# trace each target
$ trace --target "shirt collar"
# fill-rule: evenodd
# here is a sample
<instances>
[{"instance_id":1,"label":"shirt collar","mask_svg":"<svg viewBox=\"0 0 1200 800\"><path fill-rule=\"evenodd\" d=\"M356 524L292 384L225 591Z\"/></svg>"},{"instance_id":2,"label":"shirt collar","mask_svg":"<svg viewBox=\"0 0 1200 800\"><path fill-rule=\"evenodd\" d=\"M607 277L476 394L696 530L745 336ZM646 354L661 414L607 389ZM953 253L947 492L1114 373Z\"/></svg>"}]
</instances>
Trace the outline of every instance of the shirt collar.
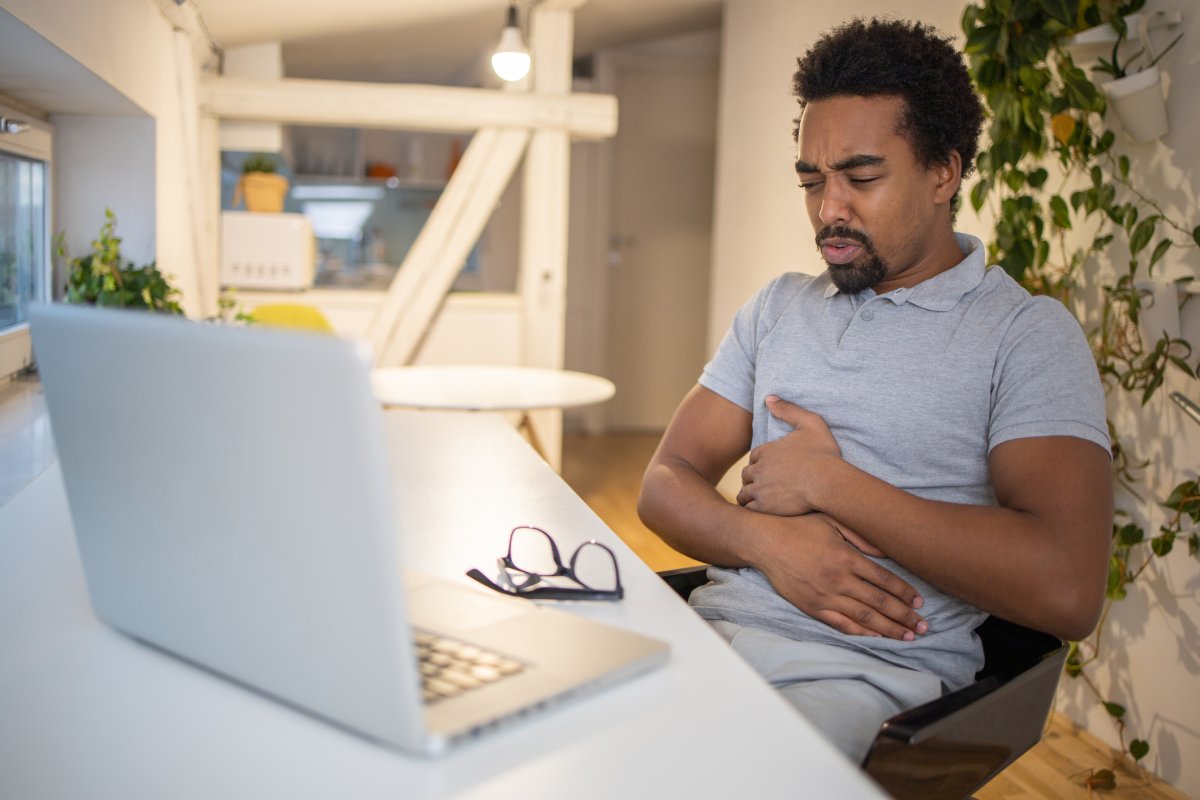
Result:
<instances>
[{"instance_id":1,"label":"shirt collar","mask_svg":"<svg viewBox=\"0 0 1200 800\"><path fill-rule=\"evenodd\" d=\"M981 240L971 235L956 233L955 237L960 249L964 254L963 260L954 267L935 276L911 288L894 290L884 295L898 305L908 302L931 311L947 311L953 308L963 296L978 286L982 281L986 270L985 249ZM827 299L838 293L837 287L830 282L823 295ZM873 290L867 289L861 295L864 299L875 296Z\"/></svg>"}]
</instances>

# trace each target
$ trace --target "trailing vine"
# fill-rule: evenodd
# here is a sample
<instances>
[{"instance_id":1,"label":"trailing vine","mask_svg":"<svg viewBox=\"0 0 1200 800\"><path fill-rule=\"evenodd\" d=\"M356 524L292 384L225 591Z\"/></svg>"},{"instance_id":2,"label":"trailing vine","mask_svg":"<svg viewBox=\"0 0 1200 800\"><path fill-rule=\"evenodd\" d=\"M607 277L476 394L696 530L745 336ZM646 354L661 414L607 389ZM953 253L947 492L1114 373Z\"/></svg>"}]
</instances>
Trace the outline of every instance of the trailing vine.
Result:
<instances>
[{"instance_id":1,"label":"trailing vine","mask_svg":"<svg viewBox=\"0 0 1200 800\"><path fill-rule=\"evenodd\" d=\"M980 152L977 163L979 178L968 194L976 212L988 207L995 221L987 255L1032 292L1056 297L1078 313L1089 293L1105 300L1098 319L1082 318L1106 391L1131 391L1144 406L1161 388L1170 369L1196 379L1191 343L1164 332L1156 341L1144 342L1137 325L1148 301L1143 286L1170 251L1200 247L1200 228L1173 218L1131 178L1130 158L1115 151L1116 135L1105 123L1106 95L1075 61L1063 41L1075 32L1108 23L1119 33L1110 61L1102 59L1096 71L1125 74L1136 56L1117 61L1128 31L1124 16L1141 10L1146 0L981 0L965 8L962 21L971 73L990 112L989 145ZM1183 539L1193 557L1200 555L1200 487L1195 479L1180 482L1161 504L1171 511L1171 520L1151 536L1122 509L1115 516L1106 603L1096 632L1086 641L1073 643L1065 671L1084 682L1116 724L1123 753L1138 763L1151 749L1145 739L1127 739L1125 707L1106 698L1085 670L1098 658L1109 611L1154 559L1166 555ZM1115 479L1135 494L1140 472L1149 462L1138 458L1110 421ZM1128 251L1128 264L1112 278L1099 275L1097 255ZM1045 166L1056 162L1054 175Z\"/></svg>"}]
</instances>

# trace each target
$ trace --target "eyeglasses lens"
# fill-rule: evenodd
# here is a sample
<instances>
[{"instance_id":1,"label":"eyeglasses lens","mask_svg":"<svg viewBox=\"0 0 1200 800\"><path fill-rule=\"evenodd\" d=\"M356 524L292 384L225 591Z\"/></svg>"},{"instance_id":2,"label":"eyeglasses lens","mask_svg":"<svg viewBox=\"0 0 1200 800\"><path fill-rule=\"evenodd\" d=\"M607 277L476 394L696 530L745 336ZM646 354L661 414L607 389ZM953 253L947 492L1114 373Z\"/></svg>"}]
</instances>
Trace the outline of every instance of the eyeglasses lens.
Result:
<instances>
[{"instance_id":1,"label":"eyeglasses lens","mask_svg":"<svg viewBox=\"0 0 1200 800\"><path fill-rule=\"evenodd\" d=\"M510 558L514 567L525 572L545 576L558 574L560 567L556 560L552 541L546 533L537 528L516 528L512 533L510 541Z\"/></svg>"},{"instance_id":2,"label":"eyeglasses lens","mask_svg":"<svg viewBox=\"0 0 1200 800\"><path fill-rule=\"evenodd\" d=\"M596 543L589 542L580 546L572 560L572 568L576 578L583 585L593 590L610 591L617 589L617 568L613 554L604 547Z\"/></svg>"}]
</instances>

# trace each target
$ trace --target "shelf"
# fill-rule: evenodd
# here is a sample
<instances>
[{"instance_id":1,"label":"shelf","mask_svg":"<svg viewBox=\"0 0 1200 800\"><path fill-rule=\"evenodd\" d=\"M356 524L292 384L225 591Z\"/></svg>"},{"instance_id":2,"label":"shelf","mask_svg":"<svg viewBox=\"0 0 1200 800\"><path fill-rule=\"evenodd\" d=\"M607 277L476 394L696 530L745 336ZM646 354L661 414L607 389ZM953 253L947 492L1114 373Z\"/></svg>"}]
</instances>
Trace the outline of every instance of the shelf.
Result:
<instances>
[{"instance_id":1,"label":"shelf","mask_svg":"<svg viewBox=\"0 0 1200 800\"><path fill-rule=\"evenodd\" d=\"M293 177L293 185L364 187L374 187L396 189L431 191L442 191L447 183L443 180L419 178L383 178L320 174L298 174Z\"/></svg>"},{"instance_id":2,"label":"shelf","mask_svg":"<svg viewBox=\"0 0 1200 800\"><path fill-rule=\"evenodd\" d=\"M1080 48L1111 45L1117 42L1119 37L1117 32L1109 23L1080 32L1064 41L1064 45L1069 48ZM1182 12L1178 10L1166 10L1158 12L1151 12L1152 17L1148 25L1149 30L1165 27L1173 27L1182 23ZM1127 15L1125 19L1129 34L1125 39L1136 41L1137 32L1141 24L1143 13Z\"/></svg>"}]
</instances>

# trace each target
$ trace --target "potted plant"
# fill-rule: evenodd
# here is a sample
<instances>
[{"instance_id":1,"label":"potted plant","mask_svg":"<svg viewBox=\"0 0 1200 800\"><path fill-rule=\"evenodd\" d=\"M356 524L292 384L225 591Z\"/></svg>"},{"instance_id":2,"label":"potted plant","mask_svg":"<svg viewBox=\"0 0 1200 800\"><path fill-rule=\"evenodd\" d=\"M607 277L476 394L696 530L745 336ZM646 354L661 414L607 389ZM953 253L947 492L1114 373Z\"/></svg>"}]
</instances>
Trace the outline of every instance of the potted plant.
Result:
<instances>
[{"instance_id":1,"label":"potted plant","mask_svg":"<svg viewBox=\"0 0 1200 800\"><path fill-rule=\"evenodd\" d=\"M1118 34L1109 60L1099 59L1095 71L1112 76L1113 80L1104 83L1102 87L1126 134L1136 144L1146 143L1161 137L1168 129L1165 100L1161 85L1161 75L1156 64L1184 37L1182 31L1156 56L1149 40L1149 25L1152 18L1167 13L1159 10L1153 14L1141 13L1138 25L1138 34L1142 48L1122 63L1119 59L1119 51L1127 40L1128 26L1124 18L1116 17L1111 24Z\"/></svg>"},{"instance_id":2,"label":"potted plant","mask_svg":"<svg viewBox=\"0 0 1200 800\"><path fill-rule=\"evenodd\" d=\"M71 260L66 290L66 302L111 307L135 308L180 315L184 312L178 302L180 292L153 263L138 268L130 261L123 262L119 248L121 239L115 235L115 216L111 209L105 209L105 221L98 236L92 243L92 252L85 256ZM61 232L56 238L56 254L60 257L67 256Z\"/></svg>"},{"instance_id":3,"label":"potted plant","mask_svg":"<svg viewBox=\"0 0 1200 800\"><path fill-rule=\"evenodd\" d=\"M236 186L233 201L235 207L239 205L244 198L246 209L253 212L278 213L282 211L289 184L287 178L276 173L276 165L272 157L264 153L256 153L246 158L243 163L242 174Z\"/></svg>"}]
</instances>

